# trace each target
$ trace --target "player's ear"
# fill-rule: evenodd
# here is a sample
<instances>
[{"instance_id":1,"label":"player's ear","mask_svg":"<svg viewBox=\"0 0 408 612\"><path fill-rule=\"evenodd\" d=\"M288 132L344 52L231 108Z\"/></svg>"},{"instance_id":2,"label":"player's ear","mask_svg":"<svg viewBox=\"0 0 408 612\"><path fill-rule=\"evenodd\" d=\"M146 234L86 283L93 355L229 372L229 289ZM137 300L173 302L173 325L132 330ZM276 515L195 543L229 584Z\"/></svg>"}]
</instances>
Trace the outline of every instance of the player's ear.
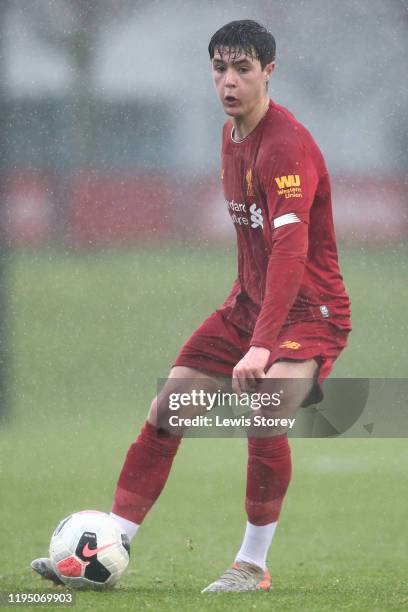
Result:
<instances>
[{"instance_id":1,"label":"player's ear","mask_svg":"<svg viewBox=\"0 0 408 612\"><path fill-rule=\"evenodd\" d=\"M273 61L265 66L264 70L265 78L266 82L268 82L274 71L275 67L275 61Z\"/></svg>"}]
</instances>

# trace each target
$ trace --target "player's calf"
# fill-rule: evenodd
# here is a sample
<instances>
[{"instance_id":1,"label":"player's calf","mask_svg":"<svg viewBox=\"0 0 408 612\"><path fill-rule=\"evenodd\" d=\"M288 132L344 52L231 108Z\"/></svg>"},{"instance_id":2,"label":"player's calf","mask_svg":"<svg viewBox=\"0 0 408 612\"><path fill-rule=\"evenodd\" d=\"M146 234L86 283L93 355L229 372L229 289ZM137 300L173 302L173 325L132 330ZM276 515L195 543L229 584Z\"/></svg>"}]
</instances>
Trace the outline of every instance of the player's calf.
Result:
<instances>
[{"instance_id":1,"label":"player's calf","mask_svg":"<svg viewBox=\"0 0 408 612\"><path fill-rule=\"evenodd\" d=\"M112 511L117 521L123 519L123 525L126 529L125 521L132 523L133 527L128 537L132 537L150 509L158 498L165 485L170 472L173 461L181 441L183 432L182 428L170 428L169 423L170 401L172 394L179 396L183 393L191 392L194 386L209 388L214 388L216 384L212 378L191 368L183 367L177 367L172 369L171 373L162 390L152 403L149 413L148 419L142 428L137 440L130 446L116 487Z\"/></svg>"}]
</instances>

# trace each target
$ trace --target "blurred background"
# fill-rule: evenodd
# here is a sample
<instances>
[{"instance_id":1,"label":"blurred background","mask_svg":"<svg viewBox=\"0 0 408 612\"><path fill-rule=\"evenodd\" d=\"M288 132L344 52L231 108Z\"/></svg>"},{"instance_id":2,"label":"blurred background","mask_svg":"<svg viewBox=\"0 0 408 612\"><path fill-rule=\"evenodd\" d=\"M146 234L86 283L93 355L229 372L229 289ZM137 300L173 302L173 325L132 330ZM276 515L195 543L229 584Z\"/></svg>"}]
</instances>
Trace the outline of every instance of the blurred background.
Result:
<instances>
[{"instance_id":1,"label":"blurred background","mask_svg":"<svg viewBox=\"0 0 408 612\"><path fill-rule=\"evenodd\" d=\"M2 0L1 5L1 102L3 222L8 241L13 247L54 245L67 247L94 248L116 245L136 245L143 241L214 241L234 237L228 214L224 214L218 176L221 127L225 118L212 86L207 46L213 32L229 20L252 17L268 26L277 39L277 70L269 88L272 99L287 107L310 129L323 151L334 182L334 209L338 238L351 242L381 242L404 240L407 234L406 187L408 163L408 142L406 65L408 46L408 20L406 0L348 0L332 3L321 0L254 0L249 8L244 2L129 1L113 2L106 0Z\"/></svg>"},{"instance_id":2,"label":"blurred background","mask_svg":"<svg viewBox=\"0 0 408 612\"><path fill-rule=\"evenodd\" d=\"M352 301L353 333L332 374L337 377L407 377L408 229L407 185L408 179L408 3L403 0L292 0L214 1L0 0L0 442L1 524L7 527L0 535L3 588L37 587L27 568L32 556L44 555L51 530L65 514L85 507L108 509L123 457L143 421L159 377L165 377L183 341L224 299L236 275L234 231L223 201L219 180L221 128L225 118L213 90L207 46L212 33L232 19L253 18L268 26L277 39L277 69L270 84L270 97L291 110L312 133L323 151L333 182L333 201L341 270ZM408 465L405 440L303 440L292 440L296 470L276 547L283 584L303 584L308 594L317 575L329 585L331 569L348 586L353 579L359 595L372 592L372 577L385 598L399 589L406 556L400 525L405 518L403 482ZM152 539L152 530L144 529L127 585L151 579L151 568L166 581L195 576L195 589L230 562L242 529L246 448L243 440L185 440L164 497L149 517L161 537ZM186 558L185 538L196 542ZM167 529L170 514L174 530Z\"/></svg>"}]
</instances>

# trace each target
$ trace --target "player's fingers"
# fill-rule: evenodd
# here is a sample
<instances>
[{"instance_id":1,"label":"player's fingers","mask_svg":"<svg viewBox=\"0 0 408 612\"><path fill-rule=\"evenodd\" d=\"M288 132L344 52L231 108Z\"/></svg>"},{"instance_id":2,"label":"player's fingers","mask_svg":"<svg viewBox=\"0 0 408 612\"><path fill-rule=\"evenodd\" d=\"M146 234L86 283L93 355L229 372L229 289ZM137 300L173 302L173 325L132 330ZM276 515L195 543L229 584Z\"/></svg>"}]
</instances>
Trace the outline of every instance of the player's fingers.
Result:
<instances>
[{"instance_id":1,"label":"player's fingers","mask_svg":"<svg viewBox=\"0 0 408 612\"><path fill-rule=\"evenodd\" d=\"M243 370L240 380L241 387L247 392L249 392L255 389L257 385L256 375L256 371L252 368L248 368Z\"/></svg>"},{"instance_id":2,"label":"player's fingers","mask_svg":"<svg viewBox=\"0 0 408 612\"><path fill-rule=\"evenodd\" d=\"M240 389L238 381L235 370L233 370L232 377L232 388L234 392L239 394L240 393Z\"/></svg>"},{"instance_id":3,"label":"player's fingers","mask_svg":"<svg viewBox=\"0 0 408 612\"><path fill-rule=\"evenodd\" d=\"M240 394L245 391L245 380L243 376L242 371L239 369L234 369L233 374L233 384L232 384L234 391Z\"/></svg>"},{"instance_id":4,"label":"player's fingers","mask_svg":"<svg viewBox=\"0 0 408 612\"><path fill-rule=\"evenodd\" d=\"M233 384L232 386L234 391L239 395L241 395L244 391L243 387L241 385L241 380L236 377L234 380Z\"/></svg>"},{"instance_id":5,"label":"player's fingers","mask_svg":"<svg viewBox=\"0 0 408 612\"><path fill-rule=\"evenodd\" d=\"M258 384L257 377L257 371L254 369L250 369L252 370L247 371L245 376L245 380L246 386L248 390L255 390Z\"/></svg>"},{"instance_id":6,"label":"player's fingers","mask_svg":"<svg viewBox=\"0 0 408 612\"><path fill-rule=\"evenodd\" d=\"M259 384L261 379L265 377L264 371L260 368L253 367L245 370L243 375L245 382L245 389L252 391L257 388Z\"/></svg>"},{"instance_id":7,"label":"player's fingers","mask_svg":"<svg viewBox=\"0 0 408 612\"><path fill-rule=\"evenodd\" d=\"M263 368L256 368L253 373L254 378L258 381L262 379L266 378L266 374Z\"/></svg>"}]
</instances>

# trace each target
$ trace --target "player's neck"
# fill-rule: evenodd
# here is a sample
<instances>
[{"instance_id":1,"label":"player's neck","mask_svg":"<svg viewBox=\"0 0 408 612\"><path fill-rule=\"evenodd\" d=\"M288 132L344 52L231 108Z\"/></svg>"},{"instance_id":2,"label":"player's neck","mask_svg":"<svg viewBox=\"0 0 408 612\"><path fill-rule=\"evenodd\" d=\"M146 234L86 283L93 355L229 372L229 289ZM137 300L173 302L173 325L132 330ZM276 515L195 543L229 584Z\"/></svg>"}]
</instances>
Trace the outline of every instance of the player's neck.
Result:
<instances>
[{"instance_id":1,"label":"player's neck","mask_svg":"<svg viewBox=\"0 0 408 612\"><path fill-rule=\"evenodd\" d=\"M234 129L233 130L233 137L235 141L239 141L245 139L255 128L265 115L269 107L269 97L262 99L262 102L254 107L251 112L244 116L233 118Z\"/></svg>"}]
</instances>

